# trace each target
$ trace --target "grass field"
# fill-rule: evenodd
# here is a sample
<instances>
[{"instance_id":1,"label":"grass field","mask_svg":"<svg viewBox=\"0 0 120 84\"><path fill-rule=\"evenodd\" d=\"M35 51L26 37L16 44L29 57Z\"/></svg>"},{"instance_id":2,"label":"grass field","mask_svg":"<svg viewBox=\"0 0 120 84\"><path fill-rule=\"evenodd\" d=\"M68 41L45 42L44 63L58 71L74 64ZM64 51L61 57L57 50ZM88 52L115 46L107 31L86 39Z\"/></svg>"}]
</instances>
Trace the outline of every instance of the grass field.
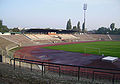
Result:
<instances>
[{"instance_id":1,"label":"grass field","mask_svg":"<svg viewBox=\"0 0 120 84\"><path fill-rule=\"evenodd\" d=\"M75 52L85 53L85 49L86 49L86 53L91 54L95 54L100 55L104 54L106 56L112 56L119 57L120 59L120 41L102 41L98 42L94 42L84 43L75 44L61 45L54 46L44 47L45 48L50 49L61 50ZM100 54L99 51L99 50L100 49L100 50ZM99 48L98 50L97 48L98 48Z\"/></svg>"}]
</instances>

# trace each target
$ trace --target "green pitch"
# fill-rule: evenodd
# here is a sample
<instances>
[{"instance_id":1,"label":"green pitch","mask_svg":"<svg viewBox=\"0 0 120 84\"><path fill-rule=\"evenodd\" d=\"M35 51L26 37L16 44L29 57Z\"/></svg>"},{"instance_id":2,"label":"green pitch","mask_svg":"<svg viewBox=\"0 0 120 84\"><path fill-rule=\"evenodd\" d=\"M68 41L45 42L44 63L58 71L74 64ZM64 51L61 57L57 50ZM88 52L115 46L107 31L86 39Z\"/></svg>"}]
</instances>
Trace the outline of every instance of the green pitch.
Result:
<instances>
[{"instance_id":1,"label":"green pitch","mask_svg":"<svg viewBox=\"0 0 120 84\"><path fill-rule=\"evenodd\" d=\"M84 43L74 44L60 45L55 46L43 47L49 49L61 50L75 52L85 53L85 52L89 54L95 54L100 55L104 54L106 56L111 56L120 57L120 41L102 41L98 42L94 42ZM99 52L100 49L100 54Z\"/></svg>"}]
</instances>

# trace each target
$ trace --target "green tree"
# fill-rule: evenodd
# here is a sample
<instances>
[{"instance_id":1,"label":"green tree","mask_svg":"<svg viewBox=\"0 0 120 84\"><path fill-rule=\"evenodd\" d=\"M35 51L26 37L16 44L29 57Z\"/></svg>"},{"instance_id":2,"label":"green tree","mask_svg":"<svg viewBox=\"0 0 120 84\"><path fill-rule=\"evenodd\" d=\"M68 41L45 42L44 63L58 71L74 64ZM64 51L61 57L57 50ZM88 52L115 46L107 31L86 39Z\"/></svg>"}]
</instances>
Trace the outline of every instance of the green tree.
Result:
<instances>
[{"instance_id":1,"label":"green tree","mask_svg":"<svg viewBox=\"0 0 120 84\"><path fill-rule=\"evenodd\" d=\"M111 31L113 31L115 28L115 23L112 23L110 26Z\"/></svg>"},{"instance_id":2,"label":"green tree","mask_svg":"<svg viewBox=\"0 0 120 84\"><path fill-rule=\"evenodd\" d=\"M85 33L85 23L83 23L82 26L82 33Z\"/></svg>"},{"instance_id":3,"label":"green tree","mask_svg":"<svg viewBox=\"0 0 120 84\"><path fill-rule=\"evenodd\" d=\"M73 30L77 30L77 27L75 26L73 26Z\"/></svg>"},{"instance_id":4,"label":"green tree","mask_svg":"<svg viewBox=\"0 0 120 84\"><path fill-rule=\"evenodd\" d=\"M0 20L0 31L1 33L2 25L2 20Z\"/></svg>"},{"instance_id":5,"label":"green tree","mask_svg":"<svg viewBox=\"0 0 120 84\"><path fill-rule=\"evenodd\" d=\"M13 28L12 31L15 32L19 32L21 31L17 28Z\"/></svg>"},{"instance_id":6,"label":"green tree","mask_svg":"<svg viewBox=\"0 0 120 84\"><path fill-rule=\"evenodd\" d=\"M111 31L108 29L110 28L103 27L99 28L96 32L98 34L107 34L107 32Z\"/></svg>"},{"instance_id":7,"label":"green tree","mask_svg":"<svg viewBox=\"0 0 120 84\"><path fill-rule=\"evenodd\" d=\"M80 23L80 21L78 21L77 28L78 32L81 32Z\"/></svg>"},{"instance_id":8,"label":"green tree","mask_svg":"<svg viewBox=\"0 0 120 84\"><path fill-rule=\"evenodd\" d=\"M0 29L2 26L2 20L0 20Z\"/></svg>"},{"instance_id":9,"label":"green tree","mask_svg":"<svg viewBox=\"0 0 120 84\"><path fill-rule=\"evenodd\" d=\"M100 34L108 34L106 33L113 34L120 34L120 28L115 28L115 23L112 23L110 26L110 28L102 27L96 30L95 33Z\"/></svg>"},{"instance_id":10,"label":"green tree","mask_svg":"<svg viewBox=\"0 0 120 84\"><path fill-rule=\"evenodd\" d=\"M5 33L5 32L9 32L9 28L8 30L7 26L2 25L1 29L0 27L0 32Z\"/></svg>"},{"instance_id":11,"label":"green tree","mask_svg":"<svg viewBox=\"0 0 120 84\"><path fill-rule=\"evenodd\" d=\"M78 30L82 30L80 28L80 21L78 21L77 28Z\"/></svg>"},{"instance_id":12,"label":"green tree","mask_svg":"<svg viewBox=\"0 0 120 84\"><path fill-rule=\"evenodd\" d=\"M66 29L69 30L71 30L72 29L71 20L70 18L67 23Z\"/></svg>"},{"instance_id":13,"label":"green tree","mask_svg":"<svg viewBox=\"0 0 120 84\"><path fill-rule=\"evenodd\" d=\"M4 33L9 31L9 29L7 28L8 27L2 24L2 20L0 20L0 32Z\"/></svg>"}]
</instances>

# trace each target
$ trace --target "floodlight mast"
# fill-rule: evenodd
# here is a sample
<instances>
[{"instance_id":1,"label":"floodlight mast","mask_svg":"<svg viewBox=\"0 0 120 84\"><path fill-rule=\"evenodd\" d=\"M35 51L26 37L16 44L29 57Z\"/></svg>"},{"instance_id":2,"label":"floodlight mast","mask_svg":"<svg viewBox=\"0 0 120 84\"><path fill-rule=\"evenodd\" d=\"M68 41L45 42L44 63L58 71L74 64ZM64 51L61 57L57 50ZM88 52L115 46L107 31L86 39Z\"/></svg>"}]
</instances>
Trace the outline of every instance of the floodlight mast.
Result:
<instances>
[{"instance_id":1,"label":"floodlight mast","mask_svg":"<svg viewBox=\"0 0 120 84\"><path fill-rule=\"evenodd\" d=\"M83 6L84 14L84 27L83 25L84 28L83 33L85 33L85 29L86 19L86 14L87 6L86 2Z\"/></svg>"}]
</instances>

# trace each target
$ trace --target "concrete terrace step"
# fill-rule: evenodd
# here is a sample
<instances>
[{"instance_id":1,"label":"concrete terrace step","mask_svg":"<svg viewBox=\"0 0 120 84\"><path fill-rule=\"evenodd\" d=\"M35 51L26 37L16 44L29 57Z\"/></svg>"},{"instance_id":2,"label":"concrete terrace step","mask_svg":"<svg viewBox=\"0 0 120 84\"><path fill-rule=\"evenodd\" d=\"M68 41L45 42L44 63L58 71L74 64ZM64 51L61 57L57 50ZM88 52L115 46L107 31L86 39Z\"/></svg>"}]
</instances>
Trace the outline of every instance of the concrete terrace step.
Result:
<instances>
[{"instance_id":1,"label":"concrete terrace step","mask_svg":"<svg viewBox=\"0 0 120 84\"><path fill-rule=\"evenodd\" d=\"M31 41L31 40L27 38L23 35L1 35L1 37L5 39L15 43L22 46L29 45L27 44L31 45L35 44L35 43Z\"/></svg>"}]
</instances>

